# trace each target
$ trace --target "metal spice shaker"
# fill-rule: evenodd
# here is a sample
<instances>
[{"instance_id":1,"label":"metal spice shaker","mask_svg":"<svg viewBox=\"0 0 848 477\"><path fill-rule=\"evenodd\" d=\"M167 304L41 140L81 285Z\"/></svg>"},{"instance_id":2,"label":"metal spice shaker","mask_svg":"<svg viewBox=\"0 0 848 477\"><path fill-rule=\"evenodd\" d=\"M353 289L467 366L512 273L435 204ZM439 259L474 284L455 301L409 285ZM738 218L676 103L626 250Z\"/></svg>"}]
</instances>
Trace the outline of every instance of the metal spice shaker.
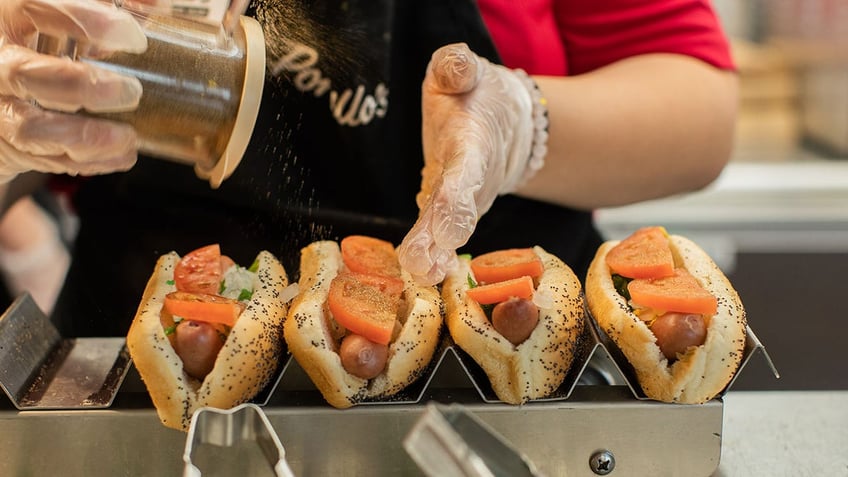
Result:
<instances>
[{"instance_id":1,"label":"metal spice shaker","mask_svg":"<svg viewBox=\"0 0 848 477\"><path fill-rule=\"evenodd\" d=\"M85 57L85 46L70 38L59 38L39 33L37 49L42 53L69 57L118 73L139 78L143 91L138 108L129 112L94 114L99 117L123 122L134 126L139 138L138 151L158 158L193 166L198 176L207 180L214 189L231 175L242 159L253 130L259 109L265 77L265 46L262 28L253 18L242 17L232 36L225 35L222 29L188 19L164 15L145 14L137 16L148 40L148 48L143 54L113 53L105 57Z\"/></svg>"}]
</instances>

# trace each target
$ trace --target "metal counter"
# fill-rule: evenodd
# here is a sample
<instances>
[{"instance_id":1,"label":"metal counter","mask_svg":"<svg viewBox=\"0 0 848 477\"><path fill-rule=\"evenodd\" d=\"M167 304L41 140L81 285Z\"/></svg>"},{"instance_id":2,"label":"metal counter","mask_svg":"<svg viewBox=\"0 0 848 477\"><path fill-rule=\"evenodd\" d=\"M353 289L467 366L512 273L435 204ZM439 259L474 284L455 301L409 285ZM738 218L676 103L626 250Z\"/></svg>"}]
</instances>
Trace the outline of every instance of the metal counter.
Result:
<instances>
[{"instance_id":1,"label":"metal counter","mask_svg":"<svg viewBox=\"0 0 848 477\"><path fill-rule=\"evenodd\" d=\"M715 476L720 477L742 476L748 477L767 476L771 477L790 476L794 477L819 476L848 477L848 391L731 391L725 398L724 428L721 464Z\"/></svg>"}]
</instances>

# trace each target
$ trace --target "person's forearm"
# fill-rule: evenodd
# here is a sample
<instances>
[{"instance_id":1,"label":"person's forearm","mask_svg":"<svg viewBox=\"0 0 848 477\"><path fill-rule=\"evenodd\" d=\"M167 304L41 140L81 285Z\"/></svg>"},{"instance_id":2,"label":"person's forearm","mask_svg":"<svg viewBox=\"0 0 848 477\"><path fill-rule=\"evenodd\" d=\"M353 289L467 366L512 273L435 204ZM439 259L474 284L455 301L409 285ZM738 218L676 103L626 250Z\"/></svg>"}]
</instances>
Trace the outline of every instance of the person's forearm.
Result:
<instances>
[{"instance_id":1,"label":"person's forearm","mask_svg":"<svg viewBox=\"0 0 848 477\"><path fill-rule=\"evenodd\" d=\"M534 77L548 101L550 123L548 149L545 166L519 191L518 195L583 209L620 205L699 189L713 181L725 166L731 154L737 102L737 79L734 73L718 70L700 61L680 55L654 54L630 58L584 75L569 77Z\"/></svg>"}]
</instances>

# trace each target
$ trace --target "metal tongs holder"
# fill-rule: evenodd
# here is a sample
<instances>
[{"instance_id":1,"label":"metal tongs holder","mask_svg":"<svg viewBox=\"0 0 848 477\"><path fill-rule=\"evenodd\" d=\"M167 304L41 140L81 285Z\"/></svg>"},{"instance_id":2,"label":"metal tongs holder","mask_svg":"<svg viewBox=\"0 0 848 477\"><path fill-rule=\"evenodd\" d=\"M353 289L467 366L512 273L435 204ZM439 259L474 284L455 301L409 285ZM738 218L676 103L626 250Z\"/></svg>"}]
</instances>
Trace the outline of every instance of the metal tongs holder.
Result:
<instances>
[{"instance_id":1,"label":"metal tongs holder","mask_svg":"<svg viewBox=\"0 0 848 477\"><path fill-rule=\"evenodd\" d=\"M542 477L533 464L513 447L501 436L459 404L444 405L432 403L428 403L423 414L404 439L403 446L407 452L426 475L433 477Z\"/></svg>"},{"instance_id":2,"label":"metal tongs holder","mask_svg":"<svg viewBox=\"0 0 848 477\"><path fill-rule=\"evenodd\" d=\"M195 449L201 444L210 444L224 448L233 447L242 442L255 442L260 448L277 477L295 477L285 458L285 450L277 434L264 412L257 404L245 403L227 410L205 407L196 410L192 416L183 456L184 466L183 477L201 477L201 471L193 462Z\"/></svg>"}]
</instances>

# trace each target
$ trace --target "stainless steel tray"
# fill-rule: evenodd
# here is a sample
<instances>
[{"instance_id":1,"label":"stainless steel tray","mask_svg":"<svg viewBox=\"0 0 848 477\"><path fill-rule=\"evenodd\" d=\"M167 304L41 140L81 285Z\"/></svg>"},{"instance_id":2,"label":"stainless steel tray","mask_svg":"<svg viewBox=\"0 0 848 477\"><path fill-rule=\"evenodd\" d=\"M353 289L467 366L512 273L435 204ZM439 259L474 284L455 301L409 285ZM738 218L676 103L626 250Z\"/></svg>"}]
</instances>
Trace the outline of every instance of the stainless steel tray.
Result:
<instances>
[{"instance_id":1,"label":"stainless steel tray","mask_svg":"<svg viewBox=\"0 0 848 477\"><path fill-rule=\"evenodd\" d=\"M487 426L536 467L541 475L665 475L710 476L718 467L721 454L723 405L722 396L702 405L680 405L660 403L645 399L632 377L632 370L589 319L575 364L565 383L550 398L515 407L498 402L480 369L446 337L429 370L417 382L390 402L368 402L343 411L329 407L295 361L290 358L281 366L276 379L256 399L284 447L287 461L295 476L354 475L423 475L401 444L425 411L427 403L457 403ZM145 476L180 475L186 434L162 426L136 371L122 372L107 407L97 410L78 406L21 407L11 399L0 408L0 475L132 475ZM248 453L216 460L213 475L270 475L265 457ZM749 328L742 368L758 352L772 365L764 348Z\"/></svg>"}]
</instances>

